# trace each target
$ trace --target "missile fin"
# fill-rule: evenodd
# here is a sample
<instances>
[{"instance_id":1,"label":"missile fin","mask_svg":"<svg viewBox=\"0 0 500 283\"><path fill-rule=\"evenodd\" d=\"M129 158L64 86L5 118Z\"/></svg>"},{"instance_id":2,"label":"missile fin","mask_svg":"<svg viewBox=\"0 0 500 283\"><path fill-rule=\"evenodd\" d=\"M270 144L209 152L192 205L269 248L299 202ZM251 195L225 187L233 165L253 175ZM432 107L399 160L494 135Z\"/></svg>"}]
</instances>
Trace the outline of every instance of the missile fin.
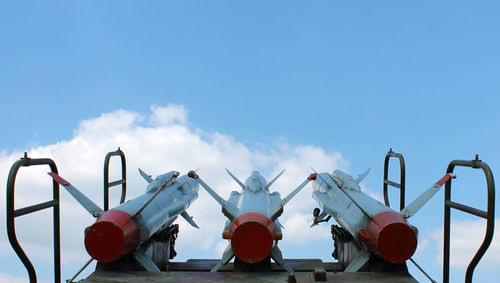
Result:
<instances>
[{"instance_id":1,"label":"missile fin","mask_svg":"<svg viewBox=\"0 0 500 283\"><path fill-rule=\"evenodd\" d=\"M270 216L270 220L273 221L278 217L280 216L283 211L283 207L301 190L312 180L316 179L317 174L311 174L306 180L295 189L287 196L276 206L273 207L275 208L271 210L269 214Z\"/></svg>"},{"instance_id":2,"label":"missile fin","mask_svg":"<svg viewBox=\"0 0 500 283\"><path fill-rule=\"evenodd\" d=\"M193 217L189 215L186 211L183 211L181 214L182 217L192 226L199 229L198 225L194 222Z\"/></svg>"},{"instance_id":3,"label":"missile fin","mask_svg":"<svg viewBox=\"0 0 500 283\"><path fill-rule=\"evenodd\" d=\"M222 210L225 216L229 218L232 221L236 218L239 213L239 209L231 203L226 201L221 197L211 188L197 175L195 171L192 170L188 172L188 176L196 180L222 207Z\"/></svg>"},{"instance_id":4,"label":"missile fin","mask_svg":"<svg viewBox=\"0 0 500 283\"><path fill-rule=\"evenodd\" d=\"M401 209L400 213L403 217L408 218L414 215L419 210L439 191L440 187L444 184L450 179L456 177L454 174L448 173L447 174L413 201L402 210Z\"/></svg>"},{"instance_id":5,"label":"missile fin","mask_svg":"<svg viewBox=\"0 0 500 283\"><path fill-rule=\"evenodd\" d=\"M226 248L221 259L218 264L214 266L210 272L214 272L218 271L221 267L228 263L234 256L234 253L230 243Z\"/></svg>"},{"instance_id":6,"label":"missile fin","mask_svg":"<svg viewBox=\"0 0 500 283\"><path fill-rule=\"evenodd\" d=\"M147 270L145 271L156 272L160 272L160 270L152 260L140 249L138 249L134 254L134 258Z\"/></svg>"},{"instance_id":7,"label":"missile fin","mask_svg":"<svg viewBox=\"0 0 500 283\"><path fill-rule=\"evenodd\" d=\"M268 190L273 183L284 173L285 169L283 169L280 173L265 186L265 189Z\"/></svg>"},{"instance_id":8,"label":"missile fin","mask_svg":"<svg viewBox=\"0 0 500 283\"><path fill-rule=\"evenodd\" d=\"M80 203L91 215L95 217L99 217L100 215L104 214L104 210L103 210L97 205L77 189L67 181L58 175L52 172L51 172L47 174L49 175L57 182L61 185Z\"/></svg>"},{"instance_id":9,"label":"missile fin","mask_svg":"<svg viewBox=\"0 0 500 283\"><path fill-rule=\"evenodd\" d=\"M294 272L293 270L283 258L282 253L278 246L276 245L273 246L273 247L270 255L273 260L284 268L291 274L295 273Z\"/></svg>"},{"instance_id":10,"label":"missile fin","mask_svg":"<svg viewBox=\"0 0 500 283\"><path fill-rule=\"evenodd\" d=\"M309 227L312 227L318 225L318 223L323 222L325 222L329 220L331 218L324 219L328 214L324 209L318 216L313 219L313 224Z\"/></svg>"},{"instance_id":11,"label":"missile fin","mask_svg":"<svg viewBox=\"0 0 500 283\"><path fill-rule=\"evenodd\" d=\"M366 249L362 249L353 261L347 267L344 271L345 272L357 272L370 258L369 253Z\"/></svg>"},{"instance_id":12,"label":"missile fin","mask_svg":"<svg viewBox=\"0 0 500 283\"><path fill-rule=\"evenodd\" d=\"M149 175L139 168L138 168L140 175L149 183L151 183L153 180L151 175Z\"/></svg>"},{"instance_id":13,"label":"missile fin","mask_svg":"<svg viewBox=\"0 0 500 283\"><path fill-rule=\"evenodd\" d=\"M359 184L369 173L371 169L372 168L368 168L363 174L358 175L358 176L355 180L355 182Z\"/></svg>"},{"instance_id":14,"label":"missile fin","mask_svg":"<svg viewBox=\"0 0 500 283\"><path fill-rule=\"evenodd\" d=\"M242 189L245 189L245 185L237 178L226 168L225 169L229 175L233 178L233 180L239 184Z\"/></svg>"}]
</instances>

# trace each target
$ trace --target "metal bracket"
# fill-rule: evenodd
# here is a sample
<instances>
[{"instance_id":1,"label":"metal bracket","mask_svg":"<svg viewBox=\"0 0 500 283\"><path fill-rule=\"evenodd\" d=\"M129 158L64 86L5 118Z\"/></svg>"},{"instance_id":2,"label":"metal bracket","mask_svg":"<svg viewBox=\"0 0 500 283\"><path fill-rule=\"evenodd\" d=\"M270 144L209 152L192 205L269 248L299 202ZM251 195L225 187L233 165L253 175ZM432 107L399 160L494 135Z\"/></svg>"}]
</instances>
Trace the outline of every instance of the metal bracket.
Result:
<instances>
[{"instance_id":1,"label":"metal bracket","mask_svg":"<svg viewBox=\"0 0 500 283\"><path fill-rule=\"evenodd\" d=\"M61 282L60 246L60 218L59 185L55 180L52 181L53 185L53 199L49 201L22 208L18 209L14 209L15 189L15 182L18 171L21 167L27 167L37 165L49 165L53 173L58 173L57 167L54 161L46 158L36 159L29 158L25 152L24 157L14 163L10 170L7 183L7 191L6 206L7 210L6 217L8 238L12 247L28 271L29 277L31 283L37 282L35 269L17 240L15 228L15 217L21 216L48 208L53 208L54 266L54 282Z\"/></svg>"},{"instance_id":2,"label":"metal bracket","mask_svg":"<svg viewBox=\"0 0 500 283\"><path fill-rule=\"evenodd\" d=\"M451 208L457 209L464 212L483 218L487 219L486 228L486 233L483 242L468 266L465 277L465 282L472 282L473 273L475 268L491 243L494 231L495 191L495 186L492 172L489 166L485 163L478 159L478 155L476 155L474 160L469 161L463 160L455 160L451 161L447 169L447 173L453 173L454 168L457 166L461 167L480 168L483 170L487 184L487 210L485 211L474 208L458 203L451 201L451 186L452 182L451 178L445 185L444 216L444 244L443 267L443 282L448 283L449 281L450 253L450 218Z\"/></svg>"},{"instance_id":3,"label":"metal bracket","mask_svg":"<svg viewBox=\"0 0 500 283\"><path fill-rule=\"evenodd\" d=\"M104 211L107 211L109 208L109 188L118 185L122 185L122 191L120 200L120 204L125 201L126 191L126 161L125 156L123 152L119 147L116 151L110 152L106 155L104 163ZM120 156L121 160L121 166L122 178L123 179L109 183L109 165L111 156Z\"/></svg>"},{"instance_id":4,"label":"metal bracket","mask_svg":"<svg viewBox=\"0 0 500 283\"><path fill-rule=\"evenodd\" d=\"M390 206L388 194L388 185L400 189L400 210L404 209L405 205L405 162L402 154L393 152L392 147L386 155L384 163L384 172L383 189L385 205ZM389 159L392 157L398 158L400 162L400 183L396 183L392 181L388 180L388 175Z\"/></svg>"}]
</instances>

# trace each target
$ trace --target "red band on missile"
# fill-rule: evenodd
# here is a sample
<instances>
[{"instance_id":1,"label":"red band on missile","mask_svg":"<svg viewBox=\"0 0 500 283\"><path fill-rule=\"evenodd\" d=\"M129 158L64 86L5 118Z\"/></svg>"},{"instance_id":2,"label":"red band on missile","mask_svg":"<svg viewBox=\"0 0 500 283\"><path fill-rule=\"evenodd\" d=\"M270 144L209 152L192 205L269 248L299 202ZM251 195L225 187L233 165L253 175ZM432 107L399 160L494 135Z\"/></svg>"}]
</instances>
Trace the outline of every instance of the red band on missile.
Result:
<instances>
[{"instance_id":1,"label":"red band on missile","mask_svg":"<svg viewBox=\"0 0 500 283\"><path fill-rule=\"evenodd\" d=\"M111 262L136 249L140 239L140 231L138 226L129 214L120 210L110 210L99 217L96 222L87 229L85 235L85 246L87 251L91 257L101 262Z\"/></svg>"},{"instance_id":2,"label":"red band on missile","mask_svg":"<svg viewBox=\"0 0 500 283\"><path fill-rule=\"evenodd\" d=\"M393 263L400 263L404 262L412 256L416 250L417 244L418 231L408 224L406 220L400 214L393 211L385 211L374 216L370 221L365 228L358 231L358 239L366 243L367 247L375 254L387 261Z\"/></svg>"},{"instance_id":3,"label":"red band on missile","mask_svg":"<svg viewBox=\"0 0 500 283\"><path fill-rule=\"evenodd\" d=\"M259 262L267 258L271 252L274 239L280 236L275 233L274 223L271 222L269 218L259 213L253 212L248 212L237 217L232 223L230 227L231 239L231 244L234 254L241 260L248 263L254 263Z\"/></svg>"},{"instance_id":4,"label":"red band on missile","mask_svg":"<svg viewBox=\"0 0 500 283\"><path fill-rule=\"evenodd\" d=\"M72 185L69 182L53 172L51 172L47 174L49 175L58 183L64 186Z\"/></svg>"},{"instance_id":5,"label":"red band on missile","mask_svg":"<svg viewBox=\"0 0 500 283\"><path fill-rule=\"evenodd\" d=\"M444 184L451 178L452 178L452 174L449 173L447 174L436 183L437 185L441 187Z\"/></svg>"}]
</instances>

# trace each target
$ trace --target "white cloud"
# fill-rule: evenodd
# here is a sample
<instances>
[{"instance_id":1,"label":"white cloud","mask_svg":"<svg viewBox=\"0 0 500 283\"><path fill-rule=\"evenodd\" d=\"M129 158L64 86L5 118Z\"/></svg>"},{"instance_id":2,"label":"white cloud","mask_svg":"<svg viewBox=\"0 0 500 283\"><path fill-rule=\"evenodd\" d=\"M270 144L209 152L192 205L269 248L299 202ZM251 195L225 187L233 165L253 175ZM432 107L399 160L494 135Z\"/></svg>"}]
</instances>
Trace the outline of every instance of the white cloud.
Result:
<instances>
[{"instance_id":1,"label":"white cloud","mask_svg":"<svg viewBox=\"0 0 500 283\"><path fill-rule=\"evenodd\" d=\"M228 245L229 245L229 241L227 240L219 240L216 245L213 256L216 258L221 258L223 254L223 253Z\"/></svg>"},{"instance_id":2,"label":"white cloud","mask_svg":"<svg viewBox=\"0 0 500 283\"><path fill-rule=\"evenodd\" d=\"M233 137L215 132L205 132L200 129L190 129L186 111L182 105L169 105L165 107L151 106L151 113L147 116L125 110L119 110L103 114L98 117L82 121L74 132L73 138L48 145L27 149L31 158L52 158L57 164L60 175L69 181L102 207L102 175L104 155L120 146L125 153L127 161L127 200L143 194L146 184L137 171L137 166L154 176L175 169L183 174L192 169L200 168L198 172L201 178L226 199L230 192L239 188L225 172L225 166L243 181L256 168L268 181L286 167L285 174L272 186L271 191L279 191L283 198L311 174L310 165L319 171L332 171L336 168L346 169L348 164L338 152L329 153L318 147L307 145L292 146L282 140L258 149L249 147ZM218 203L200 187L198 199L188 210L200 227L199 231L191 227L182 219L176 221L182 226L176 246L179 260L183 260L183 253L207 258L222 252L221 231L226 220ZM66 191L61 190L61 232L63 264L80 265L89 258L83 246L83 231L94 220ZM21 217L15 221L19 241L30 257L51 260L51 211L45 210L41 213ZM317 205L311 196L309 185L288 203L280 220L285 225L284 238L295 239L295 244L299 245L319 237L331 237L326 228L320 233L304 233L308 226L307 217ZM16 208L22 207L49 200L51 196L51 178L45 173L50 170L45 165L20 169L16 184ZM0 175L7 176L12 163L22 156L23 152L7 152L3 149L0 153ZM110 177L111 182L120 178L119 161L112 159ZM4 232L0 236L0 247L9 246ZM5 195L0 193L0 210L5 211ZM112 192L111 204L116 204L119 192ZM0 253L15 257L9 248ZM70 275L76 270L65 270L63 265L63 271ZM0 217L0 224L5 228L4 217Z\"/></svg>"},{"instance_id":3,"label":"white cloud","mask_svg":"<svg viewBox=\"0 0 500 283\"><path fill-rule=\"evenodd\" d=\"M179 124L183 125L187 123L187 112L183 105L168 104L166 107L158 106L157 105L151 106L152 115L151 115L149 120L150 124L154 125L161 126L172 124Z\"/></svg>"},{"instance_id":4,"label":"white cloud","mask_svg":"<svg viewBox=\"0 0 500 283\"><path fill-rule=\"evenodd\" d=\"M451 258L450 263L451 267L466 268L469 264L472 258L476 253L484 239L486 228L486 221L482 219L480 220L462 220L452 221L451 226L451 239L450 244ZM500 233L494 233L493 240L485 254L477 266L486 267L498 266L500 263ZM441 228L431 233L431 237L440 248L439 254L435 261L442 265L443 257L443 235L444 228ZM500 223L500 219L495 219L495 225L497 228Z\"/></svg>"},{"instance_id":5,"label":"white cloud","mask_svg":"<svg viewBox=\"0 0 500 283\"><path fill-rule=\"evenodd\" d=\"M29 282L29 278L27 277L22 277L12 276L8 274L2 273L0 271L0 282L19 283L24 283ZM37 281L41 283L46 283L50 281L46 281L42 280L43 281L38 280Z\"/></svg>"},{"instance_id":6,"label":"white cloud","mask_svg":"<svg viewBox=\"0 0 500 283\"><path fill-rule=\"evenodd\" d=\"M319 225L309 228L312 223L312 213L307 213L309 214L295 212L290 214L292 215L282 224L286 228L282 231L287 236L286 240L297 245L302 245L308 242L314 242L318 241L331 239L330 225Z\"/></svg>"}]
</instances>

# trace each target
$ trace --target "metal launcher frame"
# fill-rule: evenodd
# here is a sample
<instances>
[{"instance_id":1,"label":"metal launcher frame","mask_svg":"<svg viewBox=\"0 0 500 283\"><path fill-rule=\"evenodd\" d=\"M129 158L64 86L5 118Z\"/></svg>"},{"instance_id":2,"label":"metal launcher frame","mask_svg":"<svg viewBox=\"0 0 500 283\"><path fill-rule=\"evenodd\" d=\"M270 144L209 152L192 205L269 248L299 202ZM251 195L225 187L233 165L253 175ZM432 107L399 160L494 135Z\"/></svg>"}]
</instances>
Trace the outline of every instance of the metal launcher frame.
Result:
<instances>
[{"instance_id":1,"label":"metal launcher frame","mask_svg":"<svg viewBox=\"0 0 500 283\"><path fill-rule=\"evenodd\" d=\"M405 163L404 158L402 154L393 152L392 147L386 155L384 163L384 171L383 190L385 205L390 206L388 194L388 185L400 189L400 211L405 207ZM388 180L388 174L389 162L391 157L398 158L400 162L400 183L396 183L392 181Z\"/></svg>"},{"instance_id":2,"label":"metal launcher frame","mask_svg":"<svg viewBox=\"0 0 500 283\"><path fill-rule=\"evenodd\" d=\"M21 216L48 208L53 208L53 231L54 253L54 282L61 282L60 246L60 213L59 184L53 180L53 199L49 201L22 208L18 209L14 209L15 187L16 176L21 167L27 167L37 165L49 165L52 172L58 173L57 167L54 161L48 158L30 159L25 152L24 157L14 163L11 168L8 176L6 206L7 210L6 217L8 238L12 247L28 271L30 282L37 282L35 268L20 245L17 239L15 227L15 217Z\"/></svg>"},{"instance_id":3,"label":"metal launcher frame","mask_svg":"<svg viewBox=\"0 0 500 283\"><path fill-rule=\"evenodd\" d=\"M52 172L58 175L58 170L56 164L52 159L44 158L33 159L28 157L26 152L24 156L13 164L10 170L7 183L7 191L6 205L7 211L6 215L7 231L10 244L28 271L29 278L31 283L37 282L36 273L35 268L20 245L17 239L15 227L15 218L21 216L42 210L48 208L53 208L54 265L54 282L61 282L60 232L60 209L59 184L54 180L52 181L53 185L53 199L49 201L18 209L14 209L15 189L15 183L18 171L22 167L27 167L37 165L49 165ZM119 147L118 150L108 153L105 158L104 165L104 204L105 210L108 210L109 198L109 188L118 185L122 184L122 191L120 203L124 203L126 192L126 163L124 154ZM122 180L116 181L109 183L109 165L111 156L120 156L122 168Z\"/></svg>"},{"instance_id":4,"label":"metal launcher frame","mask_svg":"<svg viewBox=\"0 0 500 283\"><path fill-rule=\"evenodd\" d=\"M31 159L25 153L24 157L14 163L10 170L7 183L6 214L7 231L10 244L28 271L30 282L37 282L35 269L17 240L15 228L15 217L21 216L48 208L53 208L54 273L54 282L61 282L60 243L60 211L59 184L53 180L53 200L18 209L14 209L15 185L16 177L20 168L38 165L49 165L52 172L58 174L57 166L53 160L47 158ZM486 211L464 205L451 200L451 178L445 185L444 210L444 245L443 268L443 282L449 283L451 207L464 212L486 219L486 234L483 242L468 266L465 277L465 282L472 282L473 273L475 268L491 243L494 231L495 189L493 175L489 166L480 160L476 154L475 160L452 160L447 169L447 173L452 173L455 167L466 167L483 170L487 184L487 207ZM108 153L105 158L104 167L104 206L107 211L109 207L109 188L118 185L122 185L122 191L120 203L124 203L126 192L126 163L124 154L119 147L118 150ZM400 208L403 209L405 205L405 163L402 154L393 152L391 148L385 158L383 187L385 204L389 207L388 186L400 188ZM172 270L183 270L187 275L201 267L198 271L209 270L213 263L209 260L191 260L185 263L176 263L172 261L169 265ZM109 164L111 156L121 156L122 179L109 183ZM388 173L389 161L391 157L398 158L400 162L400 184L388 180ZM332 263L326 263L322 266L328 266L327 271L340 271L338 264ZM318 273L322 275L320 281L327 280L327 274L323 267L323 271ZM204 277L208 273L200 273ZM341 273L334 273L341 277ZM301 269L295 266L296 271ZM223 273L229 276L232 273ZM203 267L199 266L203 261ZM173 239L169 238L169 243Z\"/></svg>"},{"instance_id":5,"label":"metal launcher frame","mask_svg":"<svg viewBox=\"0 0 500 283\"><path fill-rule=\"evenodd\" d=\"M122 150L119 147L116 151L110 152L106 155L104 163L104 207L104 211L107 211L109 208L109 188L119 185L122 185L122 189L120 201L120 204L125 201L126 193L126 161L125 156ZM111 156L120 156L121 161L121 165L122 179L117 181L109 182L109 165Z\"/></svg>"},{"instance_id":6,"label":"metal launcher frame","mask_svg":"<svg viewBox=\"0 0 500 283\"><path fill-rule=\"evenodd\" d=\"M449 163L446 173L453 173L455 167L466 167L476 169L483 169L487 184L487 210L485 211L452 201L451 198L451 189L452 179L445 183L444 214L444 244L443 267L443 283L449 283L450 253L451 209L453 208L461 211L470 214L483 218L487 220L486 227L486 233L483 242L466 269L465 282L472 282L473 273L478 263L485 253L491 243L494 232L495 191L495 187L493 175L489 166L485 163L478 159L478 155L476 155L474 160L454 160ZM385 204L389 207L388 189L388 185L395 187L400 189L400 209L403 209L405 205L405 162L402 154L393 152L392 147L386 155L384 163L384 175L383 188ZM389 161L391 157L398 158L400 162L400 184L388 180L388 173ZM423 271L418 265L416 267Z\"/></svg>"},{"instance_id":7,"label":"metal launcher frame","mask_svg":"<svg viewBox=\"0 0 500 283\"><path fill-rule=\"evenodd\" d=\"M476 155L474 160L467 161L465 160L455 160L451 161L447 169L447 173L453 173L454 167L466 167L483 170L487 184L487 210L485 211L454 202L451 199L451 178L445 185L444 212L444 244L443 267L443 282L448 283L449 279L450 253L450 224L451 208L452 208L483 218L487 220L486 227L486 233L483 242L468 266L466 271L465 282L472 282L473 273L475 268L491 243L494 231L495 187L493 175L489 166L485 163L478 159L478 155Z\"/></svg>"}]
</instances>

